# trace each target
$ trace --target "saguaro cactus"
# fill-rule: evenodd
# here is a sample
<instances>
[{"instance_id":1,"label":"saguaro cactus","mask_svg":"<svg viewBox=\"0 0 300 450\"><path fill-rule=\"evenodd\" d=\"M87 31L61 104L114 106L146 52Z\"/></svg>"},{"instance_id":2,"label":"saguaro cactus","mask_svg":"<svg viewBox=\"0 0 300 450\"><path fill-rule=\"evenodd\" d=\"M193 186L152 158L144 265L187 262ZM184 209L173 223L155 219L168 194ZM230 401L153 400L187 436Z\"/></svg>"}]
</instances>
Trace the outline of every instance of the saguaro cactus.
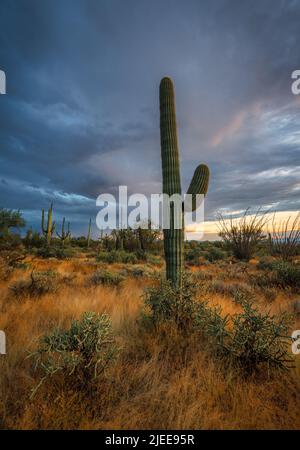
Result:
<instances>
[{"instance_id":1,"label":"saguaro cactus","mask_svg":"<svg viewBox=\"0 0 300 450\"><path fill-rule=\"evenodd\" d=\"M91 246L90 245L91 235L91 219L90 217L88 230L87 241L87 247Z\"/></svg>"},{"instance_id":2,"label":"saguaro cactus","mask_svg":"<svg viewBox=\"0 0 300 450\"><path fill-rule=\"evenodd\" d=\"M179 153L176 122L174 91L173 83L170 78L166 77L161 80L160 87L160 122L161 144L162 173L163 177L163 193L171 196L174 194L182 194L181 189ZM171 202L170 215L170 229L163 229L164 237L164 247L166 266L166 278L171 281L173 285L180 284L183 267L184 257L184 221L182 213L182 229L176 229L175 226L174 208ZM193 195L192 208L194 211L196 207L196 194L207 194L209 178L209 168L205 165L201 163L196 169L187 193Z\"/></svg>"},{"instance_id":3,"label":"saguaro cactus","mask_svg":"<svg viewBox=\"0 0 300 450\"><path fill-rule=\"evenodd\" d=\"M65 242L69 239L71 235L70 228L70 224L68 221L67 231L65 231L65 217L64 217L62 222L62 226L61 233L60 235L57 231L56 234L62 242L62 246L64 246Z\"/></svg>"},{"instance_id":4,"label":"saguaro cactus","mask_svg":"<svg viewBox=\"0 0 300 450\"><path fill-rule=\"evenodd\" d=\"M47 224L45 227L45 212L43 208L42 211L42 231L46 239L47 245L48 246L50 246L52 236L55 230L55 222L52 222L52 216L53 208L53 204L51 203L50 207L48 210Z\"/></svg>"}]
</instances>

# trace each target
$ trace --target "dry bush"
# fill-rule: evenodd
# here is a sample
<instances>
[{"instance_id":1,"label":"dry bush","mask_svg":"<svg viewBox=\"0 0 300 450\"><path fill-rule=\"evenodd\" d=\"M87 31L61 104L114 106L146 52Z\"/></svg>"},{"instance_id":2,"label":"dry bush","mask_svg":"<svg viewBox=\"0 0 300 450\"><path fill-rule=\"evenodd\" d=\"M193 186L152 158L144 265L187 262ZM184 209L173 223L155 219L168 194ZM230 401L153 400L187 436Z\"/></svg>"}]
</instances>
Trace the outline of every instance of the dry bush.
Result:
<instances>
[{"instance_id":1,"label":"dry bush","mask_svg":"<svg viewBox=\"0 0 300 450\"><path fill-rule=\"evenodd\" d=\"M272 231L268 234L269 238L270 250L272 254L280 257L285 261L289 261L295 256L300 254L300 214L299 212L292 222L291 217L278 224L276 222L276 218L274 213L272 224Z\"/></svg>"},{"instance_id":2,"label":"dry bush","mask_svg":"<svg viewBox=\"0 0 300 450\"><path fill-rule=\"evenodd\" d=\"M235 257L240 260L249 260L253 255L259 243L264 237L263 229L267 220L266 215L261 213L261 209L250 216L248 208L241 217L237 219L233 219L233 217L227 219L220 213L218 216L219 236L223 239L226 245L232 252Z\"/></svg>"},{"instance_id":3,"label":"dry bush","mask_svg":"<svg viewBox=\"0 0 300 450\"><path fill-rule=\"evenodd\" d=\"M123 282L125 278L125 277L118 273L112 271L106 270L98 270L91 276L90 281L90 283L95 286L103 284L106 285L115 286L119 286L121 282Z\"/></svg>"},{"instance_id":4,"label":"dry bush","mask_svg":"<svg viewBox=\"0 0 300 450\"><path fill-rule=\"evenodd\" d=\"M43 272L37 272L31 271L30 279L26 280L19 280L10 285L9 288L12 293L16 298L21 299L28 296L35 297L39 297L46 294L53 293L57 292L59 285L59 276L57 272L51 270Z\"/></svg>"}]
</instances>

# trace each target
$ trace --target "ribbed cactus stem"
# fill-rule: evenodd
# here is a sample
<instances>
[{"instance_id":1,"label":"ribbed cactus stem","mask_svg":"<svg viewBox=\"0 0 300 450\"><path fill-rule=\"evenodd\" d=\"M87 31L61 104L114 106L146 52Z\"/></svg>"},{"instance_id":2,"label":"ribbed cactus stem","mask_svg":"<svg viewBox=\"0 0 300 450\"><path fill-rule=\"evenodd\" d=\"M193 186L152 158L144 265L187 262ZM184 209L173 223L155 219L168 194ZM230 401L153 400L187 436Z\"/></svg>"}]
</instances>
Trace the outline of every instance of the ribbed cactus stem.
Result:
<instances>
[{"instance_id":1,"label":"ribbed cactus stem","mask_svg":"<svg viewBox=\"0 0 300 450\"><path fill-rule=\"evenodd\" d=\"M64 246L65 242L69 239L70 235L70 224L68 221L68 229L66 233L65 228L65 218L64 216L62 223L62 228L61 233L60 235L57 231L56 233L60 240L62 241L62 245Z\"/></svg>"},{"instance_id":2,"label":"ribbed cactus stem","mask_svg":"<svg viewBox=\"0 0 300 450\"><path fill-rule=\"evenodd\" d=\"M91 246L90 245L91 235L91 219L90 217L88 230L87 241L87 247Z\"/></svg>"},{"instance_id":3,"label":"ribbed cactus stem","mask_svg":"<svg viewBox=\"0 0 300 450\"><path fill-rule=\"evenodd\" d=\"M47 245L48 246L50 246L52 236L55 230L55 222L52 223L53 204L51 203L50 207L48 210L47 225L45 225L45 212L43 208L42 211L42 231L46 239Z\"/></svg>"},{"instance_id":4,"label":"ribbed cactus stem","mask_svg":"<svg viewBox=\"0 0 300 450\"><path fill-rule=\"evenodd\" d=\"M174 194L181 194L180 166L179 165L179 152L177 135L175 107L174 90L171 78L163 78L160 84L160 121L161 143L162 172L163 176L163 193L171 196ZM164 237L164 248L166 264L166 276L174 285L180 283L183 266L184 240L184 229L175 229L174 224L174 208L171 202L170 215L170 228L163 229Z\"/></svg>"},{"instance_id":5,"label":"ribbed cactus stem","mask_svg":"<svg viewBox=\"0 0 300 450\"><path fill-rule=\"evenodd\" d=\"M173 83L170 78L166 77L161 80L160 87L160 122L161 144L162 173L163 177L163 193L170 197L175 194L181 194L181 188L179 158L179 153L176 122L174 91ZM164 238L164 247L166 266L166 278L171 281L173 285L181 285L182 274L184 262L184 225L183 208L180 209L182 215L181 219L182 229L176 229L175 224L175 211L173 203L171 203L170 214L170 228L163 228ZM201 194L206 195L209 181L209 170L207 166L203 164L197 167L187 193L192 195L192 210L198 209L197 198L197 194Z\"/></svg>"}]
</instances>

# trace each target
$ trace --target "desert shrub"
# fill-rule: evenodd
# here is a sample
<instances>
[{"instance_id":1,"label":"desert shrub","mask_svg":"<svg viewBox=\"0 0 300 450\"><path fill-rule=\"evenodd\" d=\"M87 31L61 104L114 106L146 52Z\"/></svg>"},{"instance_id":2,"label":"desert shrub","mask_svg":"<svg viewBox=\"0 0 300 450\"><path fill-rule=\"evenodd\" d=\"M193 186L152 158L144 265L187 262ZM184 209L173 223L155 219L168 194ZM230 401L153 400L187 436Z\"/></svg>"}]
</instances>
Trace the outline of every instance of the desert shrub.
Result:
<instances>
[{"instance_id":1,"label":"desert shrub","mask_svg":"<svg viewBox=\"0 0 300 450\"><path fill-rule=\"evenodd\" d=\"M259 244L264 238L263 229L266 222L266 218L264 214L261 214L259 209L255 214L251 215L249 214L249 210L246 210L240 219L235 219L231 218L226 220L221 213L218 218L219 222L219 235L223 240L229 250L231 250L235 258L242 260L249 260L253 255Z\"/></svg>"},{"instance_id":2,"label":"desert shrub","mask_svg":"<svg viewBox=\"0 0 300 450\"><path fill-rule=\"evenodd\" d=\"M134 267L130 272L130 273L133 277L137 278L145 276L146 272L146 268L142 266L136 266L138 267Z\"/></svg>"},{"instance_id":3,"label":"desert shrub","mask_svg":"<svg viewBox=\"0 0 300 450\"><path fill-rule=\"evenodd\" d=\"M272 270L274 265L274 258L273 258L269 256L265 256L261 258L260 258L259 262L257 266L258 269L261 270Z\"/></svg>"},{"instance_id":4,"label":"desert shrub","mask_svg":"<svg viewBox=\"0 0 300 450\"><path fill-rule=\"evenodd\" d=\"M126 275L129 275L134 277L135 278L152 277L155 272L152 268L146 265L135 265L131 267L126 267L125 271Z\"/></svg>"},{"instance_id":5,"label":"desert shrub","mask_svg":"<svg viewBox=\"0 0 300 450\"><path fill-rule=\"evenodd\" d=\"M58 290L59 284L59 277L56 271L47 271L43 272L32 272L29 280L20 280L15 282L11 285L9 287L10 290L15 297L18 298L29 296L34 297L39 297L45 294L50 293L54 293Z\"/></svg>"},{"instance_id":6,"label":"desert shrub","mask_svg":"<svg viewBox=\"0 0 300 450\"><path fill-rule=\"evenodd\" d=\"M300 266L286 261L274 261L268 265L269 270L265 270L263 274L252 276L250 278L251 283L257 286L262 288L269 287L278 287L282 289L290 288L295 291L299 291L300 287Z\"/></svg>"},{"instance_id":7,"label":"desert shrub","mask_svg":"<svg viewBox=\"0 0 300 450\"><path fill-rule=\"evenodd\" d=\"M36 351L30 352L29 357L33 359L35 369L38 369L42 376L39 383L32 392L33 395L44 381L50 377L58 375L71 379L73 387L80 387L99 377L116 357L118 352L112 330L111 321L109 317L105 314L100 315L93 312L85 312L79 320L74 320L68 330L58 328L54 329L51 333L42 337Z\"/></svg>"},{"instance_id":8,"label":"desert shrub","mask_svg":"<svg viewBox=\"0 0 300 450\"><path fill-rule=\"evenodd\" d=\"M92 275L90 280L91 284L95 286L100 285L104 285L117 286L124 280L124 276L118 273L107 270L103 270L99 269Z\"/></svg>"},{"instance_id":9,"label":"desert shrub","mask_svg":"<svg viewBox=\"0 0 300 450\"><path fill-rule=\"evenodd\" d=\"M148 253L147 256L147 263L154 265L157 265L162 263L162 261L161 256L156 254L150 253Z\"/></svg>"},{"instance_id":10,"label":"desert shrub","mask_svg":"<svg viewBox=\"0 0 300 450\"><path fill-rule=\"evenodd\" d=\"M186 329L193 317L194 307L194 299L196 295L197 286L190 276L188 276L185 272L182 277L182 282L181 286L173 286L171 282L162 278L159 280L158 285L145 289L144 296L145 305L150 309L152 318L154 322L159 322L163 320L173 320L181 328Z\"/></svg>"},{"instance_id":11,"label":"desert shrub","mask_svg":"<svg viewBox=\"0 0 300 450\"><path fill-rule=\"evenodd\" d=\"M143 252L143 257L141 258L138 257L136 253L132 253L124 252L121 257L121 262L128 264L136 264L138 261L138 259L146 260L145 252L144 254ZM141 253L140 254L141 256Z\"/></svg>"},{"instance_id":12,"label":"desert shrub","mask_svg":"<svg viewBox=\"0 0 300 450\"><path fill-rule=\"evenodd\" d=\"M276 318L268 313L261 313L254 307L252 301L243 301L243 312L233 317L233 329L230 335L229 353L234 362L247 373L251 373L257 369L261 364L266 364L268 369L271 368L283 369L287 367L286 364L289 360L287 351L288 327L289 319L287 315L283 314Z\"/></svg>"},{"instance_id":13,"label":"desert shrub","mask_svg":"<svg viewBox=\"0 0 300 450\"><path fill-rule=\"evenodd\" d=\"M276 280L280 287L285 288L290 287L296 290L300 289L300 266L284 261L281 261L274 264L273 268L276 272Z\"/></svg>"},{"instance_id":14,"label":"desert shrub","mask_svg":"<svg viewBox=\"0 0 300 450\"><path fill-rule=\"evenodd\" d=\"M271 254L278 256L285 261L291 260L295 256L300 254L300 213L298 213L292 221L290 217L277 225L276 220L276 216L274 213L272 224L272 230L269 234L269 241L268 239Z\"/></svg>"},{"instance_id":15,"label":"desert shrub","mask_svg":"<svg viewBox=\"0 0 300 450\"><path fill-rule=\"evenodd\" d=\"M207 259L211 262L213 262L223 260L227 257L227 252L224 251L217 247L211 247L207 253Z\"/></svg>"},{"instance_id":16,"label":"desert shrub","mask_svg":"<svg viewBox=\"0 0 300 450\"><path fill-rule=\"evenodd\" d=\"M75 253L74 249L70 247L57 247L51 246L53 247L49 247L43 246L45 247L38 248L36 252L37 255L43 258L48 258L67 259L73 257Z\"/></svg>"},{"instance_id":17,"label":"desert shrub","mask_svg":"<svg viewBox=\"0 0 300 450\"><path fill-rule=\"evenodd\" d=\"M207 271L198 270L194 272L193 272L191 276L195 280L196 284L197 282L210 281L213 279L213 274Z\"/></svg>"},{"instance_id":18,"label":"desert shrub","mask_svg":"<svg viewBox=\"0 0 300 450\"><path fill-rule=\"evenodd\" d=\"M198 265L199 263L199 259L202 253L203 253L200 248L190 248L185 251L185 260L186 262L194 265Z\"/></svg>"},{"instance_id":19,"label":"desert shrub","mask_svg":"<svg viewBox=\"0 0 300 450\"><path fill-rule=\"evenodd\" d=\"M198 309L195 315L195 323L201 334L209 340L215 351L215 355L223 359L226 363L231 364L239 368L244 374L248 375L256 371L262 366L267 367L267 369L287 369L292 360L288 355L288 330L289 318L286 314L282 314L278 317L273 316L268 313L261 313L254 307L252 298L243 298L241 302L243 309L241 313L235 315L231 318L228 316L222 317L219 308L209 308L206 303L199 304Z\"/></svg>"},{"instance_id":20,"label":"desert shrub","mask_svg":"<svg viewBox=\"0 0 300 450\"><path fill-rule=\"evenodd\" d=\"M133 264L137 263L138 259L135 253L131 253L120 250L112 250L114 251L106 252L99 252L96 258L97 261L102 262L106 262L111 264L114 263L122 263Z\"/></svg>"},{"instance_id":21,"label":"desert shrub","mask_svg":"<svg viewBox=\"0 0 300 450\"><path fill-rule=\"evenodd\" d=\"M264 287L266 288L261 288L261 292L263 295L265 299L268 303L270 303L274 302L277 296L277 290L276 288L268 287Z\"/></svg>"}]
</instances>

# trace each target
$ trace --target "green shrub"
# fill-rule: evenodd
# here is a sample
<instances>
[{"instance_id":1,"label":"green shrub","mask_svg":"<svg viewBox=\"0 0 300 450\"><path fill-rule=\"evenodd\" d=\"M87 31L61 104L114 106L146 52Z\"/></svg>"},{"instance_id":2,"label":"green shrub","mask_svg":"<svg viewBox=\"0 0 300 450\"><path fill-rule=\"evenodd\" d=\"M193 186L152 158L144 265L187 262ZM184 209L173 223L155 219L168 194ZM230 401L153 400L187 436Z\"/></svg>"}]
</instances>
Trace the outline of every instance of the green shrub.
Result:
<instances>
[{"instance_id":1,"label":"green shrub","mask_svg":"<svg viewBox=\"0 0 300 450\"><path fill-rule=\"evenodd\" d=\"M105 314L100 315L93 312L87 312L82 315L81 320L74 320L68 330L57 328L50 334L43 336L36 351L29 354L29 358L33 358L35 369L39 370L42 377L39 383L32 392L33 395L44 381L50 377L58 375L71 379L72 387L80 387L87 384L92 380L100 376L112 361L116 358L118 351L112 331L111 321L109 317Z\"/></svg>"},{"instance_id":2,"label":"green shrub","mask_svg":"<svg viewBox=\"0 0 300 450\"><path fill-rule=\"evenodd\" d=\"M126 278L120 274L108 270L104 270L98 269L92 276L90 280L92 284L92 285L96 286L99 285L104 285L117 286Z\"/></svg>"},{"instance_id":3,"label":"green shrub","mask_svg":"<svg viewBox=\"0 0 300 450\"><path fill-rule=\"evenodd\" d=\"M216 247L212 247L207 253L206 259L207 257L208 261L213 262L221 260L223 260L228 256L227 253L228 252L223 251L220 249Z\"/></svg>"},{"instance_id":4,"label":"green shrub","mask_svg":"<svg viewBox=\"0 0 300 450\"><path fill-rule=\"evenodd\" d=\"M275 264L272 269L276 271L276 276L277 282L280 287L284 288L289 287L296 290L300 290L300 266L284 261L280 261Z\"/></svg>"},{"instance_id":5,"label":"green shrub","mask_svg":"<svg viewBox=\"0 0 300 450\"><path fill-rule=\"evenodd\" d=\"M260 270L273 270L274 262L274 258L273 258L269 256L265 256L260 259L258 264L257 267Z\"/></svg>"},{"instance_id":6,"label":"green shrub","mask_svg":"<svg viewBox=\"0 0 300 450\"><path fill-rule=\"evenodd\" d=\"M55 271L51 271L39 272L32 272L29 280L20 280L16 282L9 286L9 288L15 297L19 299L26 296L37 297L50 293L54 293L57 292L59 285L59 276Z\"/></svg>"},{"instance_id":7,"label":"green shrub","mask_svg":"<svg viewBox=\"0 0 300 450\"><path fill-rule=\"evenodd\" d=\"M215 350L215 355L220 357L225 360L228 364L232 364L241 369L243 373L248 375L258 370L262 365L270 369L287 369L292 360L288 355L288 350L287 341L289 318L286 314L282 314L276 318L268 313L260 313L253 305L253 300L245 297L241 301L243 311L239 314L234 315L231 319L229 316L222 317L218 308L209 308L205 302L198 305L198 309L195 315L195 323L201 334L209 340Z\"/></svg>"},{"instance_id":8,"label":"green shrub","mask_svg":"<svg viewBox=\"0 0 300 450\"><path fill-rule=\"evenodd\" d=\"M184 273L182 279L182 286L174 286L169 280L161 279L160 278L158 286L151 287L146 289L144 295L145 304L151 311L151 315L154 322L159 322L163 320L174 320L176 324L182 328L186 328L193 318L194 306L194 298L196 294L197 286L190 276Z\"/></svg>"},{"instance_id":9,"label":"green shrub","mask_svg":"<svg viewBox=\"0 0 300 450\"><path fill-rule=\"evenodd\" d=\"M37 249L36 254L41 257L44 258L48 258L67 259L72 257L76 254L75 253L74 249L70 247L56 247L52 246L54 247L42 247Z\"/></svg>"},{"instance_id":10,"label":"green shrub","mask_svg":"<svg viewBox=\"0 0 300 450\"><path fill-rule=\"evenodd\" d=\"M96 255L96 260L100 262L106 262L110 264L115 263L122 263L133 264L137 263L138 259L135 253L131 253L120 250L119 251L115 250L107 252L99 252L97 256Z\"/></svg>"},{"instance_id":11,"label":"green shrub","mask_svg":"<svg viewBox=\"0 0 300 450\"><path fill-rule=\"evenodd\" d=\"M270 287L278 287L284 289L289 288L295 291L299 291L300 287L300 266L286 261L274 261L269 264L263 274L257 275L250 278L252 284L256 285L261 288ZM268 267L269 273L267 270Z\"/></svg>"}]
</instances>

